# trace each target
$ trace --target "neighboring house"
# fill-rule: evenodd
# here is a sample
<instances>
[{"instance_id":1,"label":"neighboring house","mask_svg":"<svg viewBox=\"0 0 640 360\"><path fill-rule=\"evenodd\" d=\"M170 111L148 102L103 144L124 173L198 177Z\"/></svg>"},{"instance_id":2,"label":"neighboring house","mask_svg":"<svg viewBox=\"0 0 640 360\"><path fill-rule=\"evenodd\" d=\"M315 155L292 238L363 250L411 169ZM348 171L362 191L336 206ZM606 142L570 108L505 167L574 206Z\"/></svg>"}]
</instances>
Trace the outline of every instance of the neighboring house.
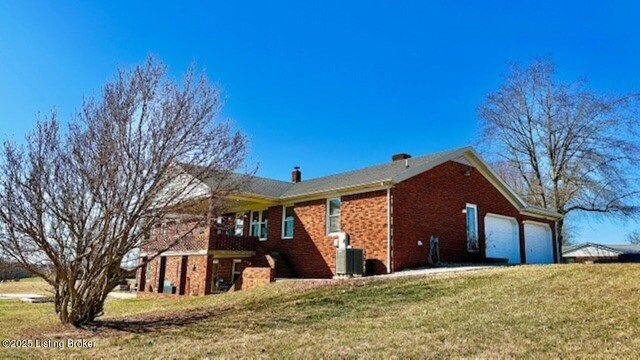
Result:
<instances>
[{"instance_id":1,"label":"neighboring house","mask_svg":"<svg viewBox=\"0 0 640 360\"><path fill-rule=\"evenodd\" d=\"M224 284L235 283L237 288L268 281L255 276L266 276L265 268L274 268L270 276L293 276L305 278L331 278L335 273L335 240L342 233L347 233L352 247L365 249L367 274L384 274L427 265L430 236L438 236L441 259L446 262L484 262L498 259L510 263L556 263L559 258L555 232L558 213L527 204L499 178L471 147L417 157L402 154L394 155L391 162L344 173L303 181L299 168L293 168L291 183L252 176L242 190L228 197L228 213L221 215L215 227L201 229L140 271L139 286L142 291L162 292L165 285L173 285L177 294L209 294ZM154 236L170 237L188 226L189 220L187 215L156 230ZM214 184L213 177L201 176L203 194ZM182 166L186 174L202 172L191 166ZM141 249L142 260L155 250Z\"/></svg>"},{"instance_id":2,"label":"neighboring house","mask_svg":"<svg viewBox=\"0 0 640 360\"><path fill-rule=\"evenodd\" d=\"M605 245L593 243L584 243L586 244L563 246L562 248L563 260L566 262L589 263L600 262L613 262L624 261L625 256L629 257L635 255L636 259L640 254L640 245L622 244L624 245Z\"/></svg>"}]
</instances>

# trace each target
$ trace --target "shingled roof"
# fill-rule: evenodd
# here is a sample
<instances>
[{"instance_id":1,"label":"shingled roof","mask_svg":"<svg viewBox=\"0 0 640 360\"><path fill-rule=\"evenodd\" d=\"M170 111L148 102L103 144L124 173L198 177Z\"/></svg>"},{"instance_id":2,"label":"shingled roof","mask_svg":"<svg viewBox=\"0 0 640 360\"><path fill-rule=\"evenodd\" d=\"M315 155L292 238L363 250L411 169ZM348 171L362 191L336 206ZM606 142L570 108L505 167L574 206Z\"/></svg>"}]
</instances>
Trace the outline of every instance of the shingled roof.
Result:
<instances>
[{"instance_id":1,"label":"shingled roof","mask_svg":"<svg viewBox=\"0 0 640 360\"><path fill-rule=\"evenodd\" d=\"M180 164L184 171L197 178L210 188L214 188L228 184L233 184L233 188L238 187L238 192L249 195L259 196L276 199L282 196L293 184L288 182L251 175L237 174L229 174L222 176L199 166L187 164Z\"/></svg>"},{"instance_id":2,"label":"shingled roof","mask_svg":"<svg viewBox=\"0 0 640 360\"><path fill-rule=\"evenodd\" d=\"M272 200L288 200L313 195L363 188L369 186L391 184L400 182L447 161L459 159L464 162L464 156L471 157L493 181L504 189L503 193L507 194L517 208L532 213L560 218L561 215L549 210L527 204L495 174L471 147L464 147L427 155L398 160L341 173L293 183L261 177L236 174L227 175L224 181L220 181L220 177L199 167L190 165L183 165L184 170L192 175L197 177L210 188L214 188L227 181L240 183L238 193L242 195L260 197Z\"/></svg>"},{"instance_id":3,"label":"shingled roof","mask_svg":"<svg viewBox=\"0 0 640 360\"><path fill-rule=\"evenodd\" d=\"M404 160L398 160L383 164L376 165L360 169L337 174L313 179L293 184L281 197L286 198L306 195L367 185L378 184L383 182L392 181L393 178L419 165L424 165L430 163L435 163L442 158L446 158L451 154L462 149L456 149L428 155L411 158Z\"/></svg>"},{"instance_id":4,"label":"shingled roof","mask_svg":"<svg viewBox=\"0 0 640 360\"><path fill-rule=\"evenodd\" d=\"M284 199L361 186L379 184L386 181L392 181L393 178L418 166L423 166L430 163L439 163L441 159L448 158L452 154L465 149L461 148L423 156L415 157L404 160L398 160L383 164L376 165L341 173L294 183L287 182L256 176L248 176L237 174L230 174L224 182L236 182L240 184L239 192L249 195L263 196L269 198ZM197 177L209 187L214 187L220 183L219 177L210 172L204 171L201 167L183 164L184 170L192 175Z\"/></svg>"}]
</instances>

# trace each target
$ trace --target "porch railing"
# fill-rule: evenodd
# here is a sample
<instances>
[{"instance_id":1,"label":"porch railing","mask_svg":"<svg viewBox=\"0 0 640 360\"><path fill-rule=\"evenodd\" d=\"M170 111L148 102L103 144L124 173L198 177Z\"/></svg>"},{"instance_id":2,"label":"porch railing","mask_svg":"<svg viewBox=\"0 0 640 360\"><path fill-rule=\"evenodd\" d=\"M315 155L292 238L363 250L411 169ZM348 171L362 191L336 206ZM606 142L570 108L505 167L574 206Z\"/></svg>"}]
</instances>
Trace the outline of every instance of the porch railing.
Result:
<instances>
[{"instance_id":1,"label":"porch railing","mask_svg":"<svg viewBox=\"0 0 640 360\"><path fill-rule=\"evenodd\" d=\"M215 234L211 236L210 249L213 250L243 251L255 251L258 241L257 237L250 237L240 236L221 234Z\"/></svg>"}]
</instances>

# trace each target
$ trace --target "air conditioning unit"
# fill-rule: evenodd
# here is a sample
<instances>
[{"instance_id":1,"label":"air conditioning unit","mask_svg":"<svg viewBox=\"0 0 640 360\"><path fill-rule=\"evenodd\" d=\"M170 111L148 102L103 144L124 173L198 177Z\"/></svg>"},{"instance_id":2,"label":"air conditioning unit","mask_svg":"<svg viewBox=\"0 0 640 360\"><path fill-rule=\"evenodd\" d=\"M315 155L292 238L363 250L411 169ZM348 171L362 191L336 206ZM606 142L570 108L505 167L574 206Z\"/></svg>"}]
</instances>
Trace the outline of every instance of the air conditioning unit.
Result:
<instances>
[{"instance_id":1,"label":"air conditioning unit","mask_svg":"<svg viewBox=\"0 0 640 360\"><path fill-rule=\"evenodd\" d=\"M351 276L354 275L362 276L364 273L364 249L344 248L340 248L336 250L336 275L342 276L345 275Z\"/></svg>"},{"instance_id":2,"label":"air conditioning unit","mask_svg":"<svg viewBox=\"0 0 640 360\"><path fill-rule=\"evenodd\" d=\"M177 287L175 286L170 282L165 280L163 285L163 289L162 293L167 294L176 294Z\"/></svg>"}]
</instances>

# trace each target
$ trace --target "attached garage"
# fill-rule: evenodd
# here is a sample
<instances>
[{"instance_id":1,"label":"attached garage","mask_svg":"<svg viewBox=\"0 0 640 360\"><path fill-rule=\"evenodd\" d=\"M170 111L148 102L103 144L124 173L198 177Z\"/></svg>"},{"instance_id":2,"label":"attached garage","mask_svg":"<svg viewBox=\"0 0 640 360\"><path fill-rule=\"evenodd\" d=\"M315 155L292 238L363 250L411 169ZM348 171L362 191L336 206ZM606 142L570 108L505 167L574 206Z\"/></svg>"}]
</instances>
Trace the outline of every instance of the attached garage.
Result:
<instances>
[{"instance_id":1,"label":"attached garage","mask_svg":"<svg viewBox=\"0 0 640 360\"><path fill-rule=\"evenodd\" d=\"M520 254L518 223L515 218L502 216L493 214L486 214L485 219L486 257L497 259L507 259L510 264L521 263Z\"/></svg>"},{"instance_id":2,"label":"attached garage","mask_svg":"<svg viewBox=\"0 0 640 360\"><path fill-rule=\"evenodd\" d=\"M552 231L548 224L527 221L524 225L525 245L526 263L533 264L546 264L553 263L553 248Z\"/></svg>"}]
</instances>

